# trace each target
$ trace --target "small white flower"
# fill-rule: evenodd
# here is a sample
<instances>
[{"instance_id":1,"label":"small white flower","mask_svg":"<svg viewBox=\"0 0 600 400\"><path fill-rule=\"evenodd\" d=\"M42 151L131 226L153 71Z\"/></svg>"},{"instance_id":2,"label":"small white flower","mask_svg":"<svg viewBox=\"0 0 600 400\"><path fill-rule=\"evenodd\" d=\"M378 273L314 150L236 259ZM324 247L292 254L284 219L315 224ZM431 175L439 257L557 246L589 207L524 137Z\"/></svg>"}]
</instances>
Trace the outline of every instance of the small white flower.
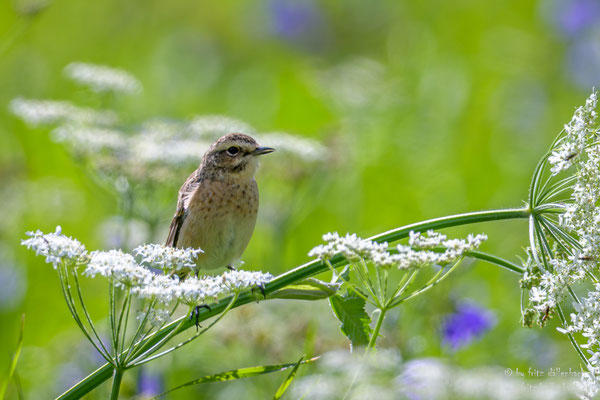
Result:
<instances>
[{"instance_id":1,"label":"small white flower","mask_svg":"<svg viewBox=\"0 0 600 400\"><path fill-rule=\"evenodd\" d=\"M141 311L137 314L137 318L140 322L145 319L146 319L149 324L153 327L157 328L162 326L170 320L171 313L168 309L160 308L153 307L147 310Z\"/></svg>"},{"instance_id":2,"label":"small white flower","mask_svg":"<svg viewBox=\"0 0 600 400\"><path fill-rule=\"evenodd\" d=\"M110 91L126 93L137 93L141 91L142 86L138 80L131 74L123 70L99 65L78 62L74 62L66 66L64 70L65 75L76 82L81 85L90 87L94 92L106 92Z\"/></svg>"},{"instance_id":3,"label":"small white flower","mask_svg":"<svg viewBox=\"0 0 600 400\"><path fill-rule=\"evenodd\" d=\"M243 121L220 115L206 115L204 116L199 116L194 118L188 126L189 135L195 138L207 139L211 141L229 133L236 132L252 135L256 133L255 129Z\"/></svg>"},{"instance_id":4,"label":"small white flower","mask_svg":"<svg viewBox=\"0 0 600 400\"><path fill-rule=\"evenodd\" d=\"M45 234L39 230L35 232L27 232L29 239L22 240L21 244L30 249L35 251L37 255L42 255L46 257L46 262L54 264L55 269L57 263L63 261L80 264L86 261L87 255L87 251L83 245L78 241L62 234L61 226L57 226L55 233Z\"/></svg>"},{"instance_id":5,"label":"small white flower","mask_svg":"<svg viewBox=\"0 0 600 400\"><path fill-rule=\"evenodd\" d=\"M221 277L223 286L231 291L239 291L247 288L264 286L264 284L270 281L273 277L270 273L262 273L262 271L231 270L233 271L226 271Z\"/></svg>"},{"instance_id":6,"label":"small white flower","mask_svg":"<svg viewBox=\"0 0 600 400\"><path fill-rule=\"evenodd\" d=\"M277 152L284 152L296 156L305 161L310 162L320 161L326 158L327 154L327 149L319 142L315 140L301 137L282 132L271 132L269 133L261 134L255 137L258 142L266 144L277 149Z\"/></svg>"},{"instance_id":7,"label":"small white flower","mask_svg":"<svg viewBox=\"0 0 600 400\"><path fill-rule=\"evenodd\" d=\"M412 247L416 247L424 249L431 249L442 245L442 242L447 239L447 236L440 233L435 232L432 230L428 230L426 235L421 232L409 232L409 239L408 244Z\"/></svg>"},{"instance_id":8,"label":"small white flower","mask_svg":"<svg viewBox=\"0 0 600 400\"><path fill-rule=\"evenodd\" d=\"M131 287L142 286L152 281L154 274L146 268L137 264L134 258L131 254L124 253L120 250L112 250L108 251L93 251L90 255L90 260L83 274L93 277L97 275L114 278L118 285L126 287Z\"/></svg>"},{"instance_id":9,"label":"small white flower","mask_svg":"<svg viewBox=\"0 0 600 400\"><path fill-rule=\"evenodd\" d=\"M597 93L594 91L586 101L585 105L578 108L575 112L570 122L563 128L566 135L556 146L548 160L552 166L551 171L553 175L557 175L558 173L571 167L578 159L583 152L589 139L594 137L597 132L596 122L597 116L596 108L597 106Z\"/></svg>"},{"instance_id":10,"label":"small white flower","mask_svg":"<svg viewBox=\"0 0 600 400\"><path fill-rule=\"evenodd\" d=\"M186 269L192 269L196 266L195 261L200 253L204 252L200 249L189 248L185 249L166 246L158 244L144 244L134 249L133 252L142 258L142 262L147 264L151 267L163 270L164 272L171 271L178 271Z\"/></svg>"}]
</instances>

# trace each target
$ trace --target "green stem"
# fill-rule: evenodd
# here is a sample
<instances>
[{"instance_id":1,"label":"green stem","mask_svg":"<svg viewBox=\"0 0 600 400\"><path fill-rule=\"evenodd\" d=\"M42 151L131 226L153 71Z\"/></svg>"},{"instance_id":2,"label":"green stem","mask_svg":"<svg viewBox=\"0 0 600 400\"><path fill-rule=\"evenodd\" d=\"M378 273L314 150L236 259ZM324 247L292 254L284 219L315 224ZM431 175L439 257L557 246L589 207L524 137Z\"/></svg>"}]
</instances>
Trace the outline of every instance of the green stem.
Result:
<instances>
[{"instance_id":1,"label":"green stem","mask_svg":"<svg viewBox=\"0 0 600 400\"><path fill-rule=\"evenodd\" d=\"M367 351L374 349L376 345L376 341L379 335L379 333L387 311L387 309L383 308L378 310L380 311L380 312L373 332L368 345L367 347Z\"/></svg>"},{"instance_id":2,"label":"green stem","mask_svg":"<svg viewBox=\"0 0 600 400\"><path fill-rule=\"evenodd\" d=\"M438 229L469 224L499 220L530 218L531 211L528 207L519 209L510 209L474 212L433 219L405 226L369 238L377 242L393 242L407 237L410 231L420 232L432 229ZM326 263L320 260L314 260L280 275L265 285L265 294L267 295L277 290L328 270ZM110 364L105 364L61 395L58 399L65 400L79 399L110 378L113 368ZM182 318L187 320L187 316L183 316L145 338L143 344L144 348L150 348L172 332L180 333L196 325L191 321L186 321L180 325ZM211 306L211 310L201 309L198 317L200 322L219 314L228 306L232 299L231 296L223 299ZM241 294L231 308L235 308L255 301L255 296L248 291ZM336 268L348 263L342 255L338 254L330 260L331 265Z\"/></svg>"},{"instance_id":3,"label":"green stem","mask_svg":"<svg viewBox=\"0 0 600 400\"><path fill-rule=\"evenodd\" d=\"M528 218L531 214L530 207L524 208L483 211L467 213L444 217L429 220L409 225L385 232L374 236L368 239L378 242L392 242L407 237L410 231L419 232L430 230L436 230L450 227L497 220L514 219Z\"/></svg>"},{"instance_id":4,"label":"green stem","mask_svg":"<svg viewBox=\"0 0 600 400\"><path fill-rule=\"evenodd\" d=\"M524 274L526 270L523 267L501 258L487 253L476 251L468 251L465 255L468 257L477 259L488 262L492 264L497 265L513 272L520 274Z\"/></svg>"},{"instance_id":5,"label":"green stem","mask_svg":"<svg viewBox=\"0 0 600 400\"><path fill-rule=\"evenodd\" d=\"M110 397L109 400L114 400L118 399L121 382L124 371L123 369L119 368L115 368L113 372L113 379Z\"/></svg>"}]
</instances>

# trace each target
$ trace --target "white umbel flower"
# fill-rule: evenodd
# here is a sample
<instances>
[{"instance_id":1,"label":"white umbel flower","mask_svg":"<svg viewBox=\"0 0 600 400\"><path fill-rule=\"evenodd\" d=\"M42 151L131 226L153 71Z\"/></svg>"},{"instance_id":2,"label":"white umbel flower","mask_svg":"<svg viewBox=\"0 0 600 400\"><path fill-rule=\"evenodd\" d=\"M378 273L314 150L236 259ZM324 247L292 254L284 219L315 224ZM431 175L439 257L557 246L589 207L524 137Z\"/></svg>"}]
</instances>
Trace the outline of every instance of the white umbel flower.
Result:
<instances>
[{"instance_id":1,"label":"white umbel flower","mask_svg":"<svg viewBox=\"0 0 600 400\"><path fill-rule=\"evenodd\" d=\"M410 231L409 236L409 244L396 246L397 254L389 252L387 243L379 243L358 237L355 233L341 237L336 233L325 234L322 239L328 243L314 247L309 253L309 256L325 260L331 259L334 255L340 253L348 260L352 262L362 260L371 262L376 266L388 268L394 265L401 269L416 268L436 264L447 264L458 260L468 252L477 248L488 238L485 234L470 235L465 239L449 239L444 235L430 230L426 234ZM437 247L444 248L439 251L429 250Z\"/></svg>"},{"instance_id":2,"label":"white umbel flower","mask_svg":"<svg viewBox=\"0 0 600 400\"><path fill-rule=\"evenodd\" d=\"M594 91L586 101L585 105L577 108L570 122L563 127L566 134L558 143L548 160L552 166L551 171L554 176L560 172L569 169L583 153L589 139L597 133L597 125L596 127L597 114L596 110L597 104L597 92Z\"/></svg>"},{"instance_id":3,"label":"white umbel flower","mask_svg":"<svg viewBox=\"0 0 600 400\"><path fill-rule=\"evenodd\" d=\"M232 271L227 271L221 276L222 284L224 287L234 292L253 287L262 287L274 277L269 273L264 273L260 271L230 270Z\"/></svg>"},{"instance_id":4,"label":"white umbel flower","mask_svg":"<svg viewBox=\"0 0 600 400\"><path fill-rule=\"evenodd\" d=\"M193 269L195 266L195 260L202 251L201 249L197 249L189 248L185 249L166 246L158 244L143 244L132 251L137 255L142 257L142 262L153 268L159 269L164 272L173 271L178 271L186 269Z\"/></svg>"},{"instance_id":5,"label":"white umbel flower","mask_svg":"<svg viewBox=\"0 0 600 400\"><path fill-rule=\"evenodd\" d=\"M62 234L61 226L57 226L55 233L45 234L39 230L32 232L26 232L30 239L22 240L21 244L30 249L35 251L37 255L41 255L46 257L46 262L54 264L55 269L57 263L64 261L79 264L85 262L87 255L87 251L83 245L77 240Z\"/></svg>"},{"instance_id":6,"label":"white umbel flower","mask_svg":"<svg viewBox=\"0 0 600 400\"><path fill-rule=\"evenodd\" d=\"M120 250L112 250L108 251L93 251L90 255L90 260L83 274L93 277L99 275L106 277L111 277L115 279L119 286L132 287L142 286L151 282L154 275L151 271L144 267L139 265L131 254L124 253Z\"/></svg>"}]
</instances>

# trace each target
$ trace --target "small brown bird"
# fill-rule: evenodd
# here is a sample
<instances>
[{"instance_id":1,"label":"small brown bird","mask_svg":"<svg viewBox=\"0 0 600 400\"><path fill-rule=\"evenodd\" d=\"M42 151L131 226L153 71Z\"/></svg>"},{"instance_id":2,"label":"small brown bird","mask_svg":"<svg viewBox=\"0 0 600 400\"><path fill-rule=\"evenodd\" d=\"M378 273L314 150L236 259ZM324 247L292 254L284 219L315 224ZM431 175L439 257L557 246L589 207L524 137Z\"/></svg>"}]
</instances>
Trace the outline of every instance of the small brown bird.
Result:
<instances>
[{"instance_id":1,"label":"small brown bird","mask_svg":"<svg viewBox=\"0 0 600 400\"><path fill-rule=\"evenodd\" d=\"M232 263L239 259L246 248L253 233L257 216L259 199L257 184L254 177L258 167L258 156L272 152L276 149L260 146L252 137L239 133L232 133L219 138L206 152L198 169L190 175L179 191L177 208L171 223L166 245L183 248L200 248L205 252L198 255L196 270L224 267L232 268Z\"/></svg>"}]
</instances>

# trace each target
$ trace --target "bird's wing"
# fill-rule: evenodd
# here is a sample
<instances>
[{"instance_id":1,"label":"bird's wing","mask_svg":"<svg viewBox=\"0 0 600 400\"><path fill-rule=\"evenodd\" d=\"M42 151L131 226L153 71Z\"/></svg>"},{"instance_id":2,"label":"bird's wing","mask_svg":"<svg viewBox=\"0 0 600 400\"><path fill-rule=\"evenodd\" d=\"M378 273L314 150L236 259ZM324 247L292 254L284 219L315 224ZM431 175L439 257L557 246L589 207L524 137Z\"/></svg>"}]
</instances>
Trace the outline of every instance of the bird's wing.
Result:
<instances>
[{"instance_id":1,"label":"bird's wing","mask_svg":"<svg viewBox=\"0 0 600 400\"><path fill-rule=\"evenodd\" d=\"M190 198L198 187L201 180L198 175L198 170L189 176L185 183L182 186L179 191L178 201L176 211L170 226L168 236L165 246L176 247L178 242L180 231L185 219Z\"/></svg>"}]
</instances>

